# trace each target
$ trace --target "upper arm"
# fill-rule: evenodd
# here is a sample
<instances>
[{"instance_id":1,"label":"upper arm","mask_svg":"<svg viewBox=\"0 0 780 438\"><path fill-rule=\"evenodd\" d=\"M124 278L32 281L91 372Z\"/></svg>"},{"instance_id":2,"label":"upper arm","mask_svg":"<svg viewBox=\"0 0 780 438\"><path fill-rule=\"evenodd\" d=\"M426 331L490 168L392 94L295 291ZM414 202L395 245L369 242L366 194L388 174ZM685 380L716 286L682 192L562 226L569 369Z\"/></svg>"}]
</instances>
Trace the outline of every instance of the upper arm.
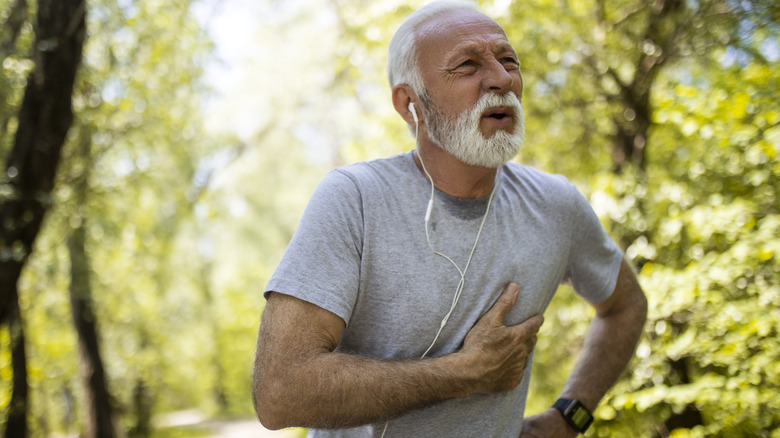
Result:
<instances>
[{"instance_id":1,"label":"upper arm","mask_svg":"<svg viewBox=\"0 0 780 438\"><path fill-rule=\"evenodd\" d=\"M625 259L623 258L614 290L608 299L600 303L594 305L598 316L605 317L617 312L628 311L640 311L645 315L647 306L646 298L638 282L635 274L633 270Z\"/></svg>"},{"instance_id":2,"label":"upper arm","mask_svg":"<svg viewBox=\"0 0 780 438\"><path fill-rule=\"evenodd\" d=\"M263 313L258 337L254 371L253 397L258 414L262 416L263 408L278 404L279 397L285 397L285 393L295 381L296 367L306 365L315 355L334 351L345 327L344 321L336 315L313 304L288 295L272 292L269 296Z\"/></svg>"},{"instance_id":3,"label":"upper arm","mask_svg":"<svg viewBox=\"0 0 780 438\"><path fill-rule=\"evenodd\" d=\"M275 298L269 300L267 309L271 310L277 305L290 305L283 293L287 293L334 313L348 322L358 293L363 242L363 227L362 196L355 182L350 176L335 169L322 180L311 197L298 226L282 258L266 286L266 297L270 298L272 291L278 291ZM304 303L298 303L301 312L307 308ZM313 312L318 309L308 309Z\"/></svg>"},{"instance_id":4,"label":"upper arm","mask_svg":"<svg viewBox=\"0 0 780 438\"><path fill-rule=\"evenodd\" d=\"M274 365L270 363L265 364L261 362L277 360L281 357L292 355L303 355L315 352L330 352L335 348L345 327L345 323L340 317L329 311L301 299L280 293L272 292L269 296L262 317L257 347L258 366L265 365Z\"/></svg>"}]
</instances>

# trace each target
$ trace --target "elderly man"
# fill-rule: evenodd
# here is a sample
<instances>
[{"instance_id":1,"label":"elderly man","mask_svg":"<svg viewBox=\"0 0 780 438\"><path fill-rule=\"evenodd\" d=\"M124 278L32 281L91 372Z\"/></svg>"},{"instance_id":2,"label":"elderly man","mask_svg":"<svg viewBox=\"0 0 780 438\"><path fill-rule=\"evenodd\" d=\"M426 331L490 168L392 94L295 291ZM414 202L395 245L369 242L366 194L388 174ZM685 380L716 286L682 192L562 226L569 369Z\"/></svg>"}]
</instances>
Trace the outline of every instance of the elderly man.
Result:
<instances>
[{"instance_id":1,"label":"elderly man","mask_svg":"<svg viewBox=\"0 0 780 438\"><path fill-rule=\"evenodd\" d=\"M522 81L517 56L501 27L467 3L445 1L429 4L407 18L390 43L389 72L394 106L416 135L417 149L388 158L342 167L328 174L315 191L283 259L268 284L255 364L254 400L259 418L266 427L308 426L312 437L574 437L590 424L592 410L622 372L633 353L645 319L646 300L619 248L609 239L584 197L566 179L511 162L523 141ZM596 309L581 357L554 407L523 420L530 373L530 358L544 311L561 281L570 281L577 292Z\"/></svg>"}]
</instances>

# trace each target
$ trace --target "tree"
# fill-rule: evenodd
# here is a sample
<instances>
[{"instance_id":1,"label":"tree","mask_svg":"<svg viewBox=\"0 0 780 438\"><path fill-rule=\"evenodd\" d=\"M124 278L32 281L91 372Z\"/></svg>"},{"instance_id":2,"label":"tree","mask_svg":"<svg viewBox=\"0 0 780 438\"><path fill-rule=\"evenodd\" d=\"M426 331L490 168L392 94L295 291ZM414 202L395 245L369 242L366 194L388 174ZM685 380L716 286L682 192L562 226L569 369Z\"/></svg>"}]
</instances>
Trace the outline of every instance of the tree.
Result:
<instances>
[{"instance_id":1,"label":"tree","mask_svg":"<svg viewBox=\"0 0 780 438\"><path fill-rule=\"evenodd\" d=\"M31 400L28 410L31 434L43 436L59 432L85 434L94 400L113 410L118 435L149 436L153 415L171 410L198 407L209 413L249 413L249 366L261 305L260 287L282 251L313 185L324 170L309 165L302 149L294 133L296 121L289 113L305 98L278 87L269 98L267 82L252 87L253 100L263 104L259 111L245 111L260 122L257 133L242 141L206 130L202 110L211 92L203 84L203 69L212 45L192 13L192 2L185 0L162 2L118 2L97 0L89 3L89 34L73 97L75 120L64 146L47 217L19 283L19 305L28 318L25 329ZM23 22L1 76L0 123L14 133L18 86L29 67L29 23ZM0 407L6 408L11 362L0 362ZM78 381L81 367L102 369L103 378L91 386ZM6 17L19 1L0 0L0 17ZM245 72L255 82L263 68ZM9 151L6 137L0 137L0 151ZM305 96L308 105L320 105L319 100ZM10 333L2 330L0 340L5 341ZM80 356L79 345L89 345Z\"/></svg>"},{"instance_id":2,"label":"tree","mask_svg":"<svg viewBox=\"0 0 780 438\"><path fill-rule=\"evenodd\" d=\"M84 392L87 416L86 423L86 437L91 438L112 438L116 436L115 425L115 403L108 386L108 381L101 352L97 315L95 309L92 287L92 275L86 244L86 217L76 216L75 225L67 238L67 242L70 265L70 284L69 291L71 312L75 329L78 336L80 366ZM76 137L77 154L82 161L81 174L73 180L72 184L77 210L85 205L89 190L89 178L93 164L90 138L80 135Z\"/></svg>"},{"instance_id":3,"label":"tree","mask_svg":"<svg viewBox=\"0 0 780 438\"><path fill-rule=\"evenodd\" d=\"M2 177L3 196L0 200L0 319L9 320L14 335L14 389L6 426L6 436L22 437L27 435L26 417L27 413L26 365L22 315L18 305L17 281L31 252L49 202L61 150L72 121L71 99L76 74L80 62L85 33L85 6L83 0L50 1L41 0L38 5L36 36L32 54L35 66L27 81L27 85L19 114L14 146L6 158L5 173ZM25 2L20 1L15 4L9 17L10 37L3 42L4 49L13 45L18 36L20 18L26 6Z\"/></svg>"},{"instance_id":4,"label":"tree","mask_svg":"<svg viewBox=\"0 0 780 438\"><path fill-rule=\"evenodd\" d=\"M54 2L45 0L39 3L36 39L33 55L35 68L28 78L24 99L20 110L15 145L6 159L4 182L4 195L1 211L2 259L0 263L0 283L3 289L0 295L0 316L5 317L12 300L16 297L16 282L23 266L31 251L33 242L40 228L52 188L61 149L72 122L71 98L75 77L81 58L81 52L85 34L85 9L83 1Z\"/></svg>"},{"instance_id":5,"label":"tree","mask_svg":"<svg viewBox=\"0 0 780 438\"><path fill-rule=\"evenodd\" d=\"M79 349L84 386L87 415L87 438L110 438L116 436L114 428L114 412L113 401L108 388L104 364L100 352L98 333L90 283L90 273L85 244L85 226L81 223L68 238L68 246L71 264L71 284L70 291L73 320L79 337Z\"/></svg>"},{"instance_id":6,"label":"tree","mask_svg":"<svg viewBox=\"0 0 780 438\"><path fill-rule=\"evenodd\" d=\"M26 331L29 377L34 405L28 405L31 432L45 436L47 431L89 429L86 421L89 394L99 394L92 406L116 408L118 427L137 434L147 434L151 427L151 413L204 402L203 388L212 382L203 364L214 361L210 351L202 343L194 350L195 339L208 340L211 336L193 315L200 302L188 286L183 251L177 226L190 222L193 207L187 194L198 187L194 173L211 141L203 131L198 93L205 92L199 81L210 44L190 13L190 1L152 2L90 2L89 35L74 94L75 123L63 146L61 163L49 201L50 210L19 284L20 306L27 315ZM83 389L78 382L77 330L89 345L81 365L104 371L104 389ZM24 71L28 63L27 25L22 26L13 52L2 66ZM10 94L0 105L0 121L6 120L9 131L15 129L13 87L1 89ZM13 6L10 1L0 2L0 17ZM70 318L69 288L73 293L75 318ZM109 417L96 411L95 422ZM67 236L72 236L70 250L65 252ZM15 75L2 76L10 82ZM2 376L8 375L4 362Z\"/></svg>"},{"instance_id":7,"label":"tree","mask_svg":"<svg viewBox=\"0 0 780 438\"><path fill-rule=\"evenodd\" d=\"M114 410L117 427L134 436L147 436L152 427L151 413L203 399L198 390L211 381L195 376L212 357L207 349L180 351L191 344L180 332L189 331L209 339L191 315L199 302L187 286L188 271L172 260L180 259L180 225L189 221L193 213L188 193L195 189L194 172L210 141L203 131L197 94L203 61L211 46L190 13L190 1L124 3L92 2L90 28L93 35L85 51L85 61L77 87L75 106L78 118L65 155L60 179L63 190L55 192L57 207L47 230L47 251L41 259L41 278L56 282L69 282L74 296L74 315L80 307L92 318L74 318L81 343L88 347L80 359L82 366L104 370L105 386L95 379L78 394L80 404ZM74 274L66 277L64 269L50 275L53 266L75 266L71 261L86 260ZM55 250L62 236L73 236L70 255ZM107 421L112 414L96 412L93 419ZM42 349L50 348L47 338L37 340ZM94 405L91 394L102 397L102 405ZM50 360L44 355L38 357L38 364Z\"/></svg>"}]
</instances>

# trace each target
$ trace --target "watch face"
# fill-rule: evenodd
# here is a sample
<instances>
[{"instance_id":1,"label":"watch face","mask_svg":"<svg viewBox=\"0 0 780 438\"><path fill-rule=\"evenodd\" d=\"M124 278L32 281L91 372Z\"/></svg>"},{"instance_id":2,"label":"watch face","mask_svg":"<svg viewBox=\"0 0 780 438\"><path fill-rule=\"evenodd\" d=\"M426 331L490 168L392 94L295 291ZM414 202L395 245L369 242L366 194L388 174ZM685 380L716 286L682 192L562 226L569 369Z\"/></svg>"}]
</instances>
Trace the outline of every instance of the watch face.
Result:
<instances>
[{"instance_id":1,"label":"watch face","mask_svg":"<svg viewBox=\"0 0 780 438\"><path fill-rule=\"evenodd\" d=\"M571 413L571 420L576 424L578 428L582 428L588 423L590 415L582 406L576 405Z\"/></svg>"},{"instance_id":2,"label":"watch face","mask_svg":"<svg viewBox=\"0 0 780 438\"><path fill-rule=\"evenodd\" d=\"M565 399L561 398L556 401L554 407L560 411L568 423L575 429L582 433L584 433L589 427L593 421L593 417L587 408L586 408L577 400Z\"/></svg>"}]
</instances>

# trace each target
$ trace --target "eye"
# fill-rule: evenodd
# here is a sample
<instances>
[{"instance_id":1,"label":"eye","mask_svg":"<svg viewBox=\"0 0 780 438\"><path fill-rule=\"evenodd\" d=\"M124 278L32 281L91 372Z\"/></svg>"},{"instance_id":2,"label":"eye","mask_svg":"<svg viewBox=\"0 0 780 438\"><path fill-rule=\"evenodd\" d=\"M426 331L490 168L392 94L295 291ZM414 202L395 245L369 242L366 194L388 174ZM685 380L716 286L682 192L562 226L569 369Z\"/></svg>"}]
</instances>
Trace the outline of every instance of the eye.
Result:
<instances>
[{"instance_id":1,"label":"eye","mask_svg":"<svg viewBox=\"0 0 780 438\"><path fill-rule=\"evenodd\" d=\"M467 60L458 65L458 68L471 67L473 67L477 65L477 64L474 60L468 59L470 60Z\"/></svg>"},{"instance_id":2,"label":"eye","mask_svg":"<svg viewBox=\"0 0 780 438\"><path fill-rule=\"evenodd\" d=\"M519 67L519 61L513 57L503 57L505 58L501 58L501 62L506 65L514 66L515 67Z\"/></svg>"}]
</instances>

